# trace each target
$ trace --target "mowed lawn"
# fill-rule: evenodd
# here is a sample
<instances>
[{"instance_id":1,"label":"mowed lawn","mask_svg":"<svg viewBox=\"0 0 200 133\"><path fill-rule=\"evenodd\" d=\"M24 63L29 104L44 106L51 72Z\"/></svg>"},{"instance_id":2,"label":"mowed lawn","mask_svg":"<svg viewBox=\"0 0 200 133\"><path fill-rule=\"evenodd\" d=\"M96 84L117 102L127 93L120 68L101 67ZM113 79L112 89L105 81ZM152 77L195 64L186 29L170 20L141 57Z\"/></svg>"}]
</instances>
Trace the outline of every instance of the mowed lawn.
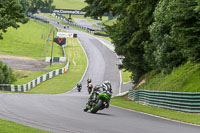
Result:
<instances>
[{"instance_id":1,"label":"mowed lawn","mask_svg":"<svg viewBox=\"0 0 200 133\"><path fill-rule=\"evenodd\" d=\"M81 79L86 69L87 65L87 60L84 52L77 39L75 38L67 38L67 46L65 49L67 56L68 57L70 62L69 66L69 70L65 73L55 77L40 84L34 88L27 92L29 93L48 94L57 94L66 92L72 89L76 86L76 85Z\"/></svg>"},{"instance_id":2,"label":"mowed lawn","mask_svg":"<svg viewBox=\"0 0 200 133\"><path fill-rule=\"evenodd\" d=\"M24 125L18 124L17 123L5 120L1 120L0 118L0 133L49 133L46 131L44 131L30 127Z\"/></svg>"},{"instance_id":3,"label":"mowed lawn","mask_svg":"<svg viewBox=\"0 0 200 133\"><path fill-rule=\"evenodd\" d=\"M38 21L34 20L30 20L28 23L24 24L20 24L20 28L16 29L12 28L9 28L7 32L3 34L3 40L0 40L0 54L7 54L17 56L23 56L37 58L41 58L46 56L50 56L51 50L51 42L50 40L49 44L46 51L47 51L45 55L43 55L44 50L47 42L48 35L52 27L51 25ZM62 56L62 51L59 45L54 45L54 56ZM51 39L52 41L52 33L51 35Z\"/></svg>"},{"instance_id":4,"label":"mowed lawn","mask_svg":"<svg viewBox=\"0 0 200 133\"><path fill-rule=\"evenodd\" d=\"M54 4L56 7L56 9L72 9L79 10L86 6L86 3L84 1L86 0L54 0L53 6Z\"/></svg>"}]
</instances>

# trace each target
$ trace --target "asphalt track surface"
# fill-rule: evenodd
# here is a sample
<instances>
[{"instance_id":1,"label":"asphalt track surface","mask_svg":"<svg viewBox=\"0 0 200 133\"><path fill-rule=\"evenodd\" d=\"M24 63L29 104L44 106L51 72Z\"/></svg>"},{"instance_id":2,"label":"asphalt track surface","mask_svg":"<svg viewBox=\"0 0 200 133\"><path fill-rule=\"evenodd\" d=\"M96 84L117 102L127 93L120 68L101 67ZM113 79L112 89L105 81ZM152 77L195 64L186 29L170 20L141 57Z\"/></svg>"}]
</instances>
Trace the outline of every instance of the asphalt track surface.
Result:
<instances>
[{"instance_id":1,"label":"asphalt track surface","mask_svg":"<svg viewBox=\"0 0 200 133\"><path fill-rule=\"evenodd\" d=\"M83 26L87 27L94 30L101 30L101 28L98 28L91 25L99 23L97 22L89 22L85 19L74 18L75 22L76 23ZM100 22L100 21L99 20L99 22Z\"/></svg>"},{"instance_id":2,"label":"asphalt track surface","mask_svg":"<svg viewBox=\"0 0 200 133\"><path fill-rule=\"evenodd\" d=\"M97 39L83 32L80 32L72 29L68 29L69 32L77 33L80 41L87 54L89 62L88 69L82 81L83 85L83 89L80 93L75 90L64 94L50 95L28 94L0 93L0 118L9 120L26 125L48 131L58 133L200 133L200 127L177 122L164 119L136 112L118 108L112 106L107 109L100 111L96 114L94 114L83 112L88 96L86 88L86 80L89 76L93 79L93 83L96 84L102 83L105 80L110 80L113 86L114 91L114 95L118 93L119 84L120 80L119 76L119 72L116 65L118 62L116 55L106 47L100 43ZM62 25L57 25L53 22L50 22L55 24L58 27L62 28Z\"/></svg>"}]
</instances>

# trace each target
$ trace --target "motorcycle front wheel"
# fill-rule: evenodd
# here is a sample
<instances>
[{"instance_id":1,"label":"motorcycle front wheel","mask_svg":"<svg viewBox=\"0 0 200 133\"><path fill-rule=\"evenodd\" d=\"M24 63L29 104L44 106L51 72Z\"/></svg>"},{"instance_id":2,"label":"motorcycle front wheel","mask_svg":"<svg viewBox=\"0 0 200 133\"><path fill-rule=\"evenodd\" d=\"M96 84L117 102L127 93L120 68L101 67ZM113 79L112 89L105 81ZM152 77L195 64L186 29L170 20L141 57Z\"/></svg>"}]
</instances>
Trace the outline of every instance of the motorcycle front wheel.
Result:
<instances>
[{"instance_id":1,"label":"motorcycle front wheel","mask_svg":"<svg viewBox=\"0 0 200 133\"><path fill-rule=\"evenodd\" d=\"M91 113L96 113L99 109L100 111L101 106L102 108L103 101L100 99L99 98L97 105L96 103L92 109L91 108Z\"/></svg>"}]
</instances>

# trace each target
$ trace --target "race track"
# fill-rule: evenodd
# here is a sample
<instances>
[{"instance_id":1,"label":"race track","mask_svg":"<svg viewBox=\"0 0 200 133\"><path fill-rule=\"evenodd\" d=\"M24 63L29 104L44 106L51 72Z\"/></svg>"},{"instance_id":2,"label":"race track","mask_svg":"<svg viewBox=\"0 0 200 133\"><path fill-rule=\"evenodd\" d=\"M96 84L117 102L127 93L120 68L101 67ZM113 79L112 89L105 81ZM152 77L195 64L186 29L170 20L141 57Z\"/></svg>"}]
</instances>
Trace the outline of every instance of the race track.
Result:
<instances>
[{"instance_id":1,"label":"race track","mask_svg":"<svg viewBox=\"0 0 200 133\"><path fill-rule=\"evenodd\" d=\"M156 117L114 107L112 106L108 109L100 111L96 114L94 114L83 112L83 108L84 108L87 101L88 95L86 87L86 81L88 77L92 78L93 85L100 84L105 80L110 80L112 84L114 92L113 96L114 95L118 94L120 85L120 76L119 71L116 64L119 64L118 58L117 58L115 53L110 50L105 46L96 38L86 33L75 30L70 28L71 29L67 29L68 32L77 33L78 37L87 55L89 63L87 71L82 81L83 89L80 93L75 90L64 94L50 95L30 94L0 93L0 118L9 120L26 125L48 131L58 133L200 133L200 127L163 119ZM62 28L63 26L51 21L50 23L55 25L57 27Z\"/></svg>"}]
</instances>

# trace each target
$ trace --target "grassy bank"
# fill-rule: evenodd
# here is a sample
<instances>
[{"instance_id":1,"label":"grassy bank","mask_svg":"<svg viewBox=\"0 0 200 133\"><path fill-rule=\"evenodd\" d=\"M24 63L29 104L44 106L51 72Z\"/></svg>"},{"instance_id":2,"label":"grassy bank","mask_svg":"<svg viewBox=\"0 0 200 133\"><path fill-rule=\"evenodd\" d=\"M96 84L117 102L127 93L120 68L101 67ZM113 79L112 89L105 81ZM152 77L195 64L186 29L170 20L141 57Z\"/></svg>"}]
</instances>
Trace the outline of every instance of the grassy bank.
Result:
<instances>
[{"instance_id":1,"label":"grassy bank","mask_svg":"<svg viewBox=\"0 0 200 133\"><path fill-rule=\"evenodd\" d=\"M20 85L25 84L33 80L42 75L46 73L46 72L31 71L19 70L15 69L14 72L13 72L17 79L17 81L12 84L16 85Z\"/></svg>"},{"instance_id":2,"label":"grassy bank","mask_svg":"<svg viewBox=\"0 0 200 133\"><path fill-rule=\"evenodd\" d=\"M5 120L0 120L0 133L46 133L48 132L37 129L26 126L19 124L17 124L17 123Z\"/></svg>"},{"instance_id":3,"label":"grassy bank","mask_svg":"<svg viewBox=\"0 0 200 133\"><path fill-rule=\"evenodd\" d=\"M116 97L111 100L111 104L117 106L124 108L133 110L146 113L155 115L171 119L186 122L200 125L200 120L199 122L200 116L200 114L187 113L175 111L171 110L163 109L156 107L148 106L139 104L139 103L134 102L122 97Z\"/></svg>"},{"instance_id":4,"label":"grassy bank","mask_svg":"<svg viewBox=\"0 0 200 133\"><path fill-rule=\"evenodd\" d=\"M98 22L101 23L99 22L106 21L108 17L104 16L102 17L102 21L101 20L97 20L93 19L90 17L84 17L84 15L71 15L72 21L75 22L74 18L75 20L75 18L82 19L86 19L88 23L89 22ZM69 15L68 14L64 14L65 17L68 18L69 18Z\"/></svg>"},{"instance_id":5,"label":"grassy bank","mask_svg":"<svg viewBox=\"0 0 200 133\"><path fill-rule=\"evenodd\" d=\"M105 19L101 22L97 24L101 25L106 25L110 26L114 24L117 20L117 18L113 18L112 20L110 20Z\"/></svg>"},{"instance_id":6,"label":"grassy bank","mask_svg":"<svg viewBox=\"0 0 200 133\"><path fill-rule=\"evenodd\" d=\"M131 81L131 72L125 71L123 68L121 72L122 76L122 80L124 83L127 82Z\"/></svg>"},{"instance_id":7,"label":"grassy bank","mask_svg":"<svg viewBox=\"0 0 200 133\"><path fill-rule=\"evenodd\" d=\"M66 50L67 57L69 57L70 63L69 69L67 72L67 73L57 76L50 80L48 80L42 83L29 91L29 93L50 94L55 94L62 93L66 92L70 90L74 87L76 86L77 82L79 82L81 78L85 71L87 64L87 60L84 52L77 39L71 38L69 38L67 43L68 44Z\"/></svg>"},{"instance_id":8,"label":"grassy bank","mask_svg":"<svg viewBox=\"0 0 200 133\"><path fill-rule=\"evenodd\" d=\"M153 72L147 75L146 78L146 82L137 88L138 89L154 90L165 91L169 91L188 92L200 92L200 64L196 64L188 62L188 63L185 64L179 67L174 69L171 74L166 75L161 73L157 74Z\"/></svg>"},{"instance_id":9,"label":"grassy bank","mask_svg":"<svg viewBox=\"0 0 200 133\"><path fill-rule=\"evenodd\" d=\"M86 3L84 3L84 0L54 0L53 6L54 4L56 7L56 9L70 9L79 10L86 6Z\"/></svg>"},{"instance_id":10,"label":"grassy bank","mask_svg":"<svg viewBox=\"0 0 200 133\"><path fill-rule=\"evenodd\" d=\"M17 81L11 84L18 85L20 85L25 84L39 77L40 76L41 76L47 73L48 72L33 71L20 70L14 69L13 72L17 79ZM55 70L61 68L62 68L67 64L63 63L54 63L50 66L48 66L42 70L48 70L50 71Z\"/></svg>"},{"instance_id":11,"label":"grassy bank","mask_svg":"<svg viewBox=\"0 0 200 133\"><path fill-rule=\"evenodd\" d=\"M3 54L7 54L17 56L23 56L37 58L42 58L46 56L50 56L51 50L51 42L49 42L49 46L47 48L46 53L43 57L43 54L46 44L48 36L49 33L52 27L51 25L41 22L33 20L31 20L26 24L20 24L20 28L16 29L12 28L9 28L7 33L3 34L4 39L2 40L0 40L0 53ZM62 56L62 51L59 45L54 45L54 56Z\"/></svg>"}]
</instances>

